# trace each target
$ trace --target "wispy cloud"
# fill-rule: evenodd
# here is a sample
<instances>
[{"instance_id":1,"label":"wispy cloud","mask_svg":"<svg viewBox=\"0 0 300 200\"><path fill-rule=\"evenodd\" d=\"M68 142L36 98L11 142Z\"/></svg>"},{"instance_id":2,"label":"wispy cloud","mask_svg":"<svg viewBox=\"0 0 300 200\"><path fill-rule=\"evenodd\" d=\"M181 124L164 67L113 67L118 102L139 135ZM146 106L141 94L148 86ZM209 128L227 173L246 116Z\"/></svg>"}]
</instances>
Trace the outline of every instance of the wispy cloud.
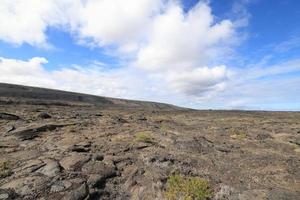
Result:
<instances>
[{"instance_id":1,"label":"wispy cloud","mask_svg":"<svg viewBox=\"0 0 300 200\"><path fill-rule=\"evenodd\" d=\"M299 48L300 48L300 36L294 36L289 39L278 44L271 45L271 49L272 47L274 51L279 53L283 53L288 51L292 49Z\"/></svg>"}]
</instances>

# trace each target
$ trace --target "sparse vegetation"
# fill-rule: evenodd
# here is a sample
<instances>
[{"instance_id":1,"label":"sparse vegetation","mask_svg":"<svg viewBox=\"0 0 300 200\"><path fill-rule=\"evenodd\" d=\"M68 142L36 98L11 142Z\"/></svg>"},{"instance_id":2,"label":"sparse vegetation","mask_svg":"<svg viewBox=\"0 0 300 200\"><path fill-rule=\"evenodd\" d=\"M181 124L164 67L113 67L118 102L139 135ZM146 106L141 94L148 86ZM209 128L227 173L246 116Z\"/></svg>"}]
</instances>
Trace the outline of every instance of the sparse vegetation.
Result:
<instances>
[{"instance_id":1,"label":"sparse vegetation","mask_svg":"<svg viewBox=\"0 0 300 200\"><path fill-rule=\"evenodd\" d=\"M169 128L167 125L163 124L160 126L160 130L163 132L168 132Z\"/></svg>"},{"instance_id":2,"label":"sparse vegetation","mask_svg":"<svg viewBox=\"0 0 300 200\"><path fill-rule=\"evenodd\" d=\"M3 161L1 162L0 163L0 178L4 178L11 175L12 173L12 167L10 162L8 161Z\"/></svg>"},{"instance_id":3,"label":"sparse vegetation","mask_svg":"<svg viewBox=\"0 0 300 200\"><path fill-rule=\"evenodd\" d=\"M300 137L300 112L279 112L182 110L163 109L159 106L136 108L128 100L129 107L107 103L102 106L73 105L62 99L70 95L63 93L53 94L57 100L43 102L37 93L37 104L32 100L23 96L25 90L18 86L6 89L14 95L12 103L7 105L4 96L0 96L0 112L16 113L25 119L16 121L0 119L0 181L1 187L0 196L7 199L69 199L73 198L90 199L127 199L194 200L231 199L246 197L256 199L263 197L271 199L283 197L290 200L297 199L300 189L295 180L295 173L299 171ZM47 121L36 116L42 112L51 113L52 118ZM4 90L0 83L0 94ZM11 128L15 125L15 130L8 132ZM281 189L274 192L273 187ZM267 177L259 174L273 175ZM46 97L50 94L46 91ZM88 100L87 96L82 100Z\"/></svg>"},{"instance_id":4,"label":"sparse vegetation","mask_svg":"<svg viewBox=\"0 0 300 200\"><path fill-rule=\"evenodd\" d=\"M177 200L181 199L186 200L204 200L209 199L212 195L212 190L211 190L208 182L204 179L196 177L185 178L178 174L177 174L170 176L167 181L167 188L165 194L166 199L171 200Z\"/></svg>"},{"instance_id":5,"label":"sparse vegetation","mask_svg":"<svg viewBox=\"0 0 300 200\"><path fill-rule=\"evenodd\" d=\"M135 135L135 141L139 142L150 143L155 143L154 139L150 132L144 131L145 132L140 132Z\"/></svg>"},{"instance_id":6,"label":"sparse vegetation","mask_svg":"<svg viewBox=\"0 0 300 200\"><path fill-rule=\"evenodd\" d=\"M230 133L230 137L234 139L240 139L238 140L246 139L247 137L247 136L246 132L242 130L232 129L231 129L229 133Z\"/></svg>"}]
</instances>

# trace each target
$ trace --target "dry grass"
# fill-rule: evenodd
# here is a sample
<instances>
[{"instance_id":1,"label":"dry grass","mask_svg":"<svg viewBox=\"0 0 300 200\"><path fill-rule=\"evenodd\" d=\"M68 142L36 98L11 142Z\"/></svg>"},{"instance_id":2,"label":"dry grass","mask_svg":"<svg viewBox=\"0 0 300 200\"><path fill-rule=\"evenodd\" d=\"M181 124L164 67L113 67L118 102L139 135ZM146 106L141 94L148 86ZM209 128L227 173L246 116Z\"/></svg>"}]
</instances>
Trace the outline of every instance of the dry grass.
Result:
<instances>
[{"instance_id":1,"label":"dry grass","mask_svg":"<svg viewBox=\"0 0 300 200\"><path fill-rule=\"evenodd\" d=\"M135 135L135 141L138 142L151 143L151 144L155 143L154 137L152 136L151 132L145 131L141 132L140 132L136 134Z\"/></svg>"},{"instance_id":2,"label":"dry grass","mask_svg":"<svg viewBox=\"0 0 300 200\"><path fill-rule=\"evenodd\" d=\"M232 129L230 131L230 136L233 140L234 139L242 140L247 138L247 136L246 132L242 130Z\"/></svg>"},{"instance_id":3,"label":"dry grass","mask_svg":"<svg viewBox=\"0 0 300 200\"><path fill-rule=\"evenodd\" d=\"M0 163L0 178L4 178L11 175L12 173L12 167L10 162L8 161L3 161L1 162Z\"/></svg>"},{"instance_id":4,"label":"dry grass","mask_svg":"<svg viewBox=\"0 0 300 200\"><path fill-rule=\"evenodd\" d=\"M167 188L165 194L166 199L171 200L204 200L209 199L212 195L212 191L208 183L209 182L204 179L195 177L186 178L181 176L177 174L176 174L169 177L167 183Z\"/></svg>"}]
</instances>

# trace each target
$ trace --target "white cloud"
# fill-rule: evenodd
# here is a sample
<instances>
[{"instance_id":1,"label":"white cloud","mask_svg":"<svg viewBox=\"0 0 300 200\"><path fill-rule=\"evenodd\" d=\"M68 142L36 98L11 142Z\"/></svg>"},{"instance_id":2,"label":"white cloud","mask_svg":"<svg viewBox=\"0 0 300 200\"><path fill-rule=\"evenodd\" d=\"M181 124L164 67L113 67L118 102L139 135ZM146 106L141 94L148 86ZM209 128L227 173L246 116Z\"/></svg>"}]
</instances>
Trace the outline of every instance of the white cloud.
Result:
<instances>
[{"instance_id":1,"label":"white cloud","mask_svg":"<svg viewBox=\"0 0 300 200\"><path fill-rule=\"evenodd\" d=\"M203 107L214 106L217 108L240 109L266 109L270 110L289 109L300 110L300 95L299 91L300 80L299 76L300 72L300 62L299 58L294 60L290 60L273 65L264 64L247 66L243 69L235 69L231 68L231 73L228 74L228 81L226 82L227 86L221 93L217 93L212 96L206 96L198 101Z\"/></svg>"},{"instance_id":2,"label":"white cloud","mask_svg":"<svg viewBox=\"0 0 300 200\"><path fill-rule=\"evenodd\" d=\"M153 23L153 28L148 39L148 42L139 50L137 57L136 65L143 68L153 71L157 70L159 71L173 69L188 69L207 64L210 59L215 57L212 52L215 45L220 45L222 40L230 38L233 32L232 23L227 20L221 21L220 23L214 24L213 16L208 5L204 3L199 3L191 10L186 14L180 6L180 5L174 3L168 7L165 13L156 17Z\"/></svg>"},{"instance_id":3,"label":"white cloud","mask_svg":"<svg viewBox=\"0 0 300 200\"><path fill-rule=\"evenodd\" d=\"M200 2L191 10L186 14L180 5L176 3L171 4L164 13L156 17L153 23L153 28L146 44L138 51L137 58L134 64L136 66L154 73L163 73L167 80L174 89L189 95L198 95L205 92L218 90L223 87L227 72L226 66L219 67L217 66L206 67L212 63L217 61L220 54L225 54L223 47L227 48L226 44L234 34L233 24L230 20L225 20L215 23L210 7L205 3Z\"/></svg>"},{"instance_id":4,"label":"white cloud","mask_svg":"<svg viewBox=\"0 0 300 200\"><path fill-rule=\"evenodd\" d=\"M45 58L37 57L30 59L26 61L13 59L4 58L0 57L0 82L43 87L71 91L93 94L97 95L131 99L135 99L165 102L180 105L187 105L190 101L190 97L188 97L179 92L172 90L172 86L169 85L164 78L156 76L152 76L136 68L120 68L107 70L102 63L93 62L91 65L85 67L77 66L76 65L52 71L48 71L44 65L48 62ZM206 83L205 77L207 77L210 70L204 72L205 76L202 81ZM201 90L200 86L204 83L201 83L193 89L197 90ZM209 74L211 75L218 76L218 69L215 69L215 74ZM180 87L185 87L184 82L179 82ZM199 81L196 77L194 81Z\"/></svg>"},{"instance_id":5,"label":"white cloud","mask_svg":"<svg viewBox=\"0 0 300 200\"><path fill-rule=\"evenodd\" d=\"M298 77L277 77L286 74L300 73L299 60L293 60L269 67L265 62L239 69L226 66L226 58L232 51L232 44L240 39L237 36L238 28L247 25L249 15L243 7L236 7L234 11L241 13L241 17L233 20L216 20L207 1L201 1L191 10L184 12L182 6L175 0L52 0L45 1L35 0L2 0L0 6L0 40L18 45L25 43L40 47L49 47L46 30L53 27L68 32L80 43L104 48L111 50L113 46L114 53L124 65L119 68L109 69L103 63L96 61L89 66L85 67L75 65L52 71L47 70L45 65L48 61L44 58L36 57L26 61L6 58L0 58L0 82L55 88L72 91L115 97L159 101L194 107L211 108L250 108L259 108L257 104L264 105L279 103L289 103L294 104L300 101L298 93L300 81ZM279 50L293 48L298 40L292 41L278 46Z\"/></svg>"},{"instance_id":6,"label":"white cloud","mask_svg":"<svg viewBox=\"0 0 300 200\"><path fill-rule=\"evenodd\" d=\"M97 1L99 0L90 0L83 4L78 16L79 20L77 30L81 38L92 38L93 42L101 46L113 44L122 45L122 49L129 51L137 48L136 43L145 35L151 21L152 16L158 14L162 5L162 0L105 0Z\"/></svg>"},{"instance_id":7,"label":"white cloud","mask_svg":"<svg viewBox=\"0 0 300 200\"><path fill-rule=\"evenodd\" d=\"M36 57L26 61L11 59L4 58L0 57L0 81L3 82L12 83L16 83L25 85L30 84L39 86L46 87L53 85L53 81L49 78L44 76L46 72L43 67L43 64L47 63L47 60L44 58Z\"/></svg>"},{"instance_id":8,"label":"white cloud","mask_svg":"<svg viewBox=\"0 0 300 200\"><path fill-rule=\"evenodd\" d=\"M132 65L160 77L165 77L165 83L178 92L182 92L188 95L198 95L204 93L219 91L225 84L227 71L226 66L218 67L218 60L228 52L228 41L234 38L235 29L232 22L228 20L223 20L216 23L209 6L206 2L198 2L196 6L186 13L178 2L174 0L87 0L50 0L46 1L34 0L29 0L25 2L21 0L4 0L0 6L0 39L18 45L25 43L43 47L48 46L46 32L49 27L59 28L72 33L78 39L79 43L92 45L110 49L113 45L117 50L115 54L121 58L126 55L131 59L128 65Z\"/></svg>"},{"instance_id":9,"label":"white cloud","mask_svg":"<svg viewBox=\"0 0 300 200\"><path fill-rule=\"evenodd\" d=\"M114 71L103 71L102 67L98 68L94 66L86 68L84 68L77 66L69 67L54 71L47 71L43 65L48 62L45 58L36 57L25 61L12 59L0 58L0 82L12 83L19 84L52 88L57 88L65 90L90 93L101 95L106 95L110 94L112 96L118 97L122 96L122 92L130 92L124 83L125 83L129 75L131 77L130 73L126 73L125 76L122 75L123 71L116 70ZM133 83L134 79L132 79Z\"/></svg>"},{"instance_id":10,"label":"white cloud","mask_svg":"<svg viewBox=\"0 0 300 200\"><path fill-rule=\"evenodd\" d=\"M291 105L295 109L300 109L299 104L300 99L299 90L300 80L298 76L278 76L285 74L295 74L300 73L300 60L293 60L274 66L264 66L265 71L260 71L252 67L241 70L231 69L231 73L226 75L227 81L223 81L224 67L220 66L210 69L206 68L196 69L193 74L190 73L174 74L175 78L178 82L173 82L176 86L167 84L164 78L157 76L153 77L136 68L121 68L109 70L105 69L102 62L99 67L96 61L87 67L75 66L68 67L53 71L47 71L44 65L48 62L45 58L36 57L26 61L22 60L10 59L0 57L0 82L45 87L105 96L134 99L157 101L198 108L245 109L259 109L262 107L266 109L278 109L278 106ZM194 94L191 96L172 90L173 86ZM199 91L202 95L193 95ZM242 76L248 73L250 76ZM215 83L209 83L214 79ZM224 84L229 85L224 88ZM286 70L278 70L281 68ZM269 79L265 79L266 75ZM186 80L190 80L187 84Z\"/></svg>"},{"instance_id":11,"label":"white cloud","mask_svg":"<svg viewBox=\"0 0 300 200\"><path fill-rule=\"evenodd\" d=\"M176 72L172 72L168 73L167 79L170 83L171 86L180 92L184 92L185 94L190 95L197 96L206 95L206 93L211 92L222 91L225 87L225 82L227 79L227 71L225 66L215 66L217 67L210 68L206 67L196 68L192 70L178 73Z\"/></svg>"},{"instance_id":12,"label":"white cloud","mask_svg":"<svg viewBox=\"0 0 300 200\"><path fill-rule=\"evenodd\" d=\"M64 23L63 15L62 9L57 6L54 0L43 1L37 0L30 0L26 1L20 0L2 0L0 4L0 39L6 42L12 43L18 45L25 43L32 45L44 47L48 46L47 41L47 37L45 33L49 26L56 26L60 24Z\"/></svg>"},{"instance_id":13,"label":"white cloud","mask_svg":"<svg viewBox=\"0 0 300 200\"><path fill-rule=\"evenodd\" d=\"M300 46L300 36L294 36L292 37L287 40L280 43L274 44L269 46L269 48L271 48L277 53L285 53L290 50L299 48Z\"/></svg>"},{"instance_id":14,"label":"white cloud","mask_svg":"<svg viewBox=\"0 0 300 200\"><path fill-rule=\"evenodd\" d=\"M159 12L162 5L162 0L71 0L48 0L44 1L38 0L2 0L0 6L0 39L6 42L19 45L26 43L36 46L43 47L48 46L46 32L48 28L54 27L63 29L71 32L76 35L81 39L89 41L101 46L114 44L118 45L122 44L126 46L134 46L137 39L144 35L148 25L151 21L151 16Z\"/></svg>"},{"instance_id":15,"label":"white cloud","mask_svg":"<svg viewBox=\"0 0 300 200\"><path fill-rule=\"evenodd\" d=\"M48 62L45 58L35 57L26 61L23 60L11 59L0 57L0 82L33 86L65 90L92 94L113 97L133 99L152 100L158 101L164 99L168 102L164 96L169 95L171 93L165 94L161 91L169 91L164 88L165 86L148 77L143 71L131 68L121 68L106 70L102 63L93 62L91 65L84 67L75 65L52 71L47 70L44 65Z\"/></svg>"}]
</instances>

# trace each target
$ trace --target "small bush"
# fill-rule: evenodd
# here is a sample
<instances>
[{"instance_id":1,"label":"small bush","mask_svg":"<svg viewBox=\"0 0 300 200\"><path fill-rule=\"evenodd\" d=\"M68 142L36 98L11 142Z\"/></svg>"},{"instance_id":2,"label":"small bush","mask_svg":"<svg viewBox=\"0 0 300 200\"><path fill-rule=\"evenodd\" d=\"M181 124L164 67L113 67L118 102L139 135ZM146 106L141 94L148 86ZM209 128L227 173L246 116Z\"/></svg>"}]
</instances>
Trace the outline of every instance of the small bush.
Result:
<instances>
[{"instance_id":1,"label":"small bush","mask_svg":"<svg viewBox=\"0 0 300 200\"><path fill-rule=\"evenodd\" d=\"M135 137L135 141L139 142L150 143L155 143L154 140L154 139L149 132L140 132L136 134Z\"/></svg>"},{"instance_id":2,"label":"small bush","mask_svg":"<svg viewBox=\"0 0 300 200\"><path fill-rule=\"evenodd\" d=\"M204 179L195 177L187 178L185 178L177 174L170 176L167 181L167 188L165 194L166 199L171 200L204 200L209 199L212 195L212 191L209 186L208 182Z\"/></svg>"},{"instance_id":3,"label":"small bush","mask_svg":"<svg viewBox=\"0 0 300 200\"><path fill-rule=\"evenodd\" d=\"M167 132L169 129L169 127L167 125L163 124L160 126L160 130L163 132Z\"/></svg>"},{"instance_id":4,"label":"small bush","mask_svg":"<svg viewBox=\"0 0 300 200\"><path fill-rule=\"evenodd\" d=\"M234 139L240 139L238 140L246 139L247 137L246 130L242 127L238 128L231 128L229 131L230 137Z\"/></svg>"},{"instance_id":5,"label":"small bush","mask_svg":"<svg viewBox=\"0 0 300 200\"><path fill-rule=\"evenodd\" d=\"M11 175L12 174L12 170L11 163L8 161L3 161L5 162L1 162L0 165L0 178L4 178Z\"/></svg>"},{"instance_id":6,"label":"small bush","mask_svg":"<svg viewBox=\"0 0 300 200\"><path fill-rule=\"evenodd\" d=\"M237 133L233 133L230 137L234 139L246 139L247 138L247 134L244 132L235 132Z\"/></svg>"}]
</instances>

